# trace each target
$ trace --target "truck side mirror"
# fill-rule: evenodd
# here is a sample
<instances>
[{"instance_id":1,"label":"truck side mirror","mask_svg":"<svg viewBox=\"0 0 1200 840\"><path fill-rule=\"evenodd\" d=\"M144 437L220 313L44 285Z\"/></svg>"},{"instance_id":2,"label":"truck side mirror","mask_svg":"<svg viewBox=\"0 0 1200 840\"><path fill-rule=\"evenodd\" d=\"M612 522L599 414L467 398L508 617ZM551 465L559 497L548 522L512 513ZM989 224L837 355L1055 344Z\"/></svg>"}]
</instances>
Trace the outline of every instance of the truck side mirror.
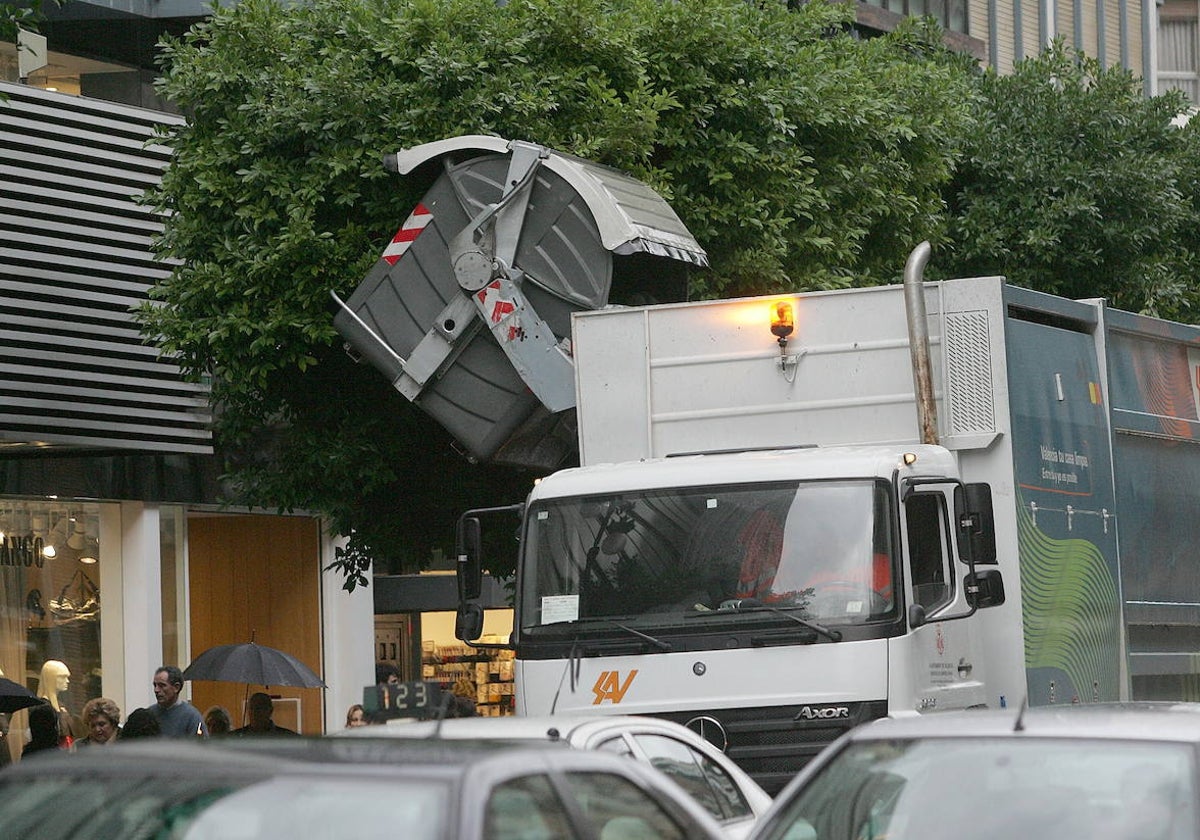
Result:
<instances>
[{"instance_id":1,"label":"truck side mirror","mask_svg":"<svg viewBox=\"0 0 1200 840\"><path fill-rule=\"evenodd\" d=\"M958 544L960 557L966 562L975 565L993 565L997 563L997 551L994 516L990 485L983 483L968 483L956 487L954 496L958 529Z\"/></svg>"},{"instance_id":2,"label":"truck side mirror","mask_svg":"<svg viewBox=\"0 0 1200 840\"><path fill-rule=\"evenodd\" d=\"M1002 576L999 570L992 569L977 571L966 576L964 580L964 585L968 603L975 609L980 609L1002 605L1006 601Z\"/></svg>"},{"instance_id":3,"label":"truck side mirror","mask_svg":"<svg viewBox=\"0 0 1200 840\"><path fill-rule=\"evenodd\" d=\"M474 604L460 603L456 617L455 632L456 637L462 641L471 642L479 638L482 634L484 618L484 612L481 606Z\"/></svg>"},{"instance_id":4,"label":"truck side mirror","mask_svg":"<svg viewBox=\"0 0 1200 840\"><path fill-rule=\"evenodd\" d=\"M459 601L461 605L480 596L482 588L481 529L479 518L468 516L459 519L456 550L458 555L456 571Z\"/></svg>"}]
</instances>

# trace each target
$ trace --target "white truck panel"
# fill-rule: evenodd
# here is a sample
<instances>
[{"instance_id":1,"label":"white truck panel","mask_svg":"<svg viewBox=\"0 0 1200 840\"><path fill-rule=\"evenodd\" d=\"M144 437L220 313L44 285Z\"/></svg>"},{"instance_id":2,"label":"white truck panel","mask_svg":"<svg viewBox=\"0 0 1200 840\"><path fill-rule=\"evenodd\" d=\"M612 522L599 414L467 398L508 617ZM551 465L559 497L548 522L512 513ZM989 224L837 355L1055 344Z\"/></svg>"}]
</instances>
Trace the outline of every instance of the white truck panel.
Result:
<instances>
[{"instance_id":1,"label":"white truck panel","mask_svg":"<svg viewBox=\"0 0 1200 840\"><path fill-rule=\"evenodd\" d=\"M917 441L919 433L902 286L891 286L772 298L740 299L575 313L573 323L581 464L634 460L684 452L840 443L900 444ZM989 443L995 416L993 397L992 337L1003 331L988 325L1002 314L999 279L970 281L954 290L955 281L925 286L933 372L941 416L948 376L959 376L971 387L968 401L955 404L956 416L967 421L962 430ZM791 300L797 324L784 352L798 356L793 372L780 369L781 351L769 327L772 302ZM942 299L948 295L964 310L948 327L968 336L970 359L948 370L942 345L947 326ZM943 433L956 431L943 420Z\"/></svg>"}]
</instances>

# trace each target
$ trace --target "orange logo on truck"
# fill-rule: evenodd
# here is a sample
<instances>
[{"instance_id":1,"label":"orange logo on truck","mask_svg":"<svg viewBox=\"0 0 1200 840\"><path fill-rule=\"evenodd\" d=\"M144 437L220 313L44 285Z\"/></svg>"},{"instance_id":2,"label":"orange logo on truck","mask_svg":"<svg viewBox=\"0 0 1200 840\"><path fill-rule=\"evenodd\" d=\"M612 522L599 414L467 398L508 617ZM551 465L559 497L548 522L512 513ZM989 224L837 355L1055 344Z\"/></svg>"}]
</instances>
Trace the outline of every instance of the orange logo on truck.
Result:
<instances>
[{"instance_id":1,"label":"orange logo on truck","mask_svg":"<svg viewBox=\"0 0 1200 840\"><path fill-rule=\"evenodd\" d=\"M616 704L620 703L637 673L637 669L632 669L622 683L619 671L605 671L600 674L592 689L595 696L594 705L598 705L606 701Z\"/></svg>"}]
</instances>

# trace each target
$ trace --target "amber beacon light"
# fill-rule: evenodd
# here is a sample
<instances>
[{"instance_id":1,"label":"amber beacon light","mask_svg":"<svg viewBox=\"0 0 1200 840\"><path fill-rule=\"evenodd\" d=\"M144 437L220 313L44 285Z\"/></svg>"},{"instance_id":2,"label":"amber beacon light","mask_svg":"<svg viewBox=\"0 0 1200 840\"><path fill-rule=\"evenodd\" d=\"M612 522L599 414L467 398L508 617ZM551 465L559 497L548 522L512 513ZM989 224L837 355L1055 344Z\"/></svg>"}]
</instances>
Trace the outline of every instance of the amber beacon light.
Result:
<instances>
[{"instance_id":1,"label":"amber beacon light","mask_svg":"<svg viewBox=\"0 0 1200 840\"><path fill-rule=\"evenodd\" d=\"M771 332L776 337L781 347L786 347L788 339L794 330L794 315L791 303L786 301L779 301L771 305Z\"/></svg>"},{"instance_id":2,"label":"amber beacon light","mask_svg":"<svg viewBox=\"0 0 1200 840\"><path fill-rule=\"evenodd\" d=\"M792 303L788 301L778 301L771 304L771 316L770 325L771 333L776 337L780 352L778 365L786 380L790 383L794 381L796 369L800 354L787 354L787 347L789 339L794 331L795 323Z\"/></svg>"}]
</instances>

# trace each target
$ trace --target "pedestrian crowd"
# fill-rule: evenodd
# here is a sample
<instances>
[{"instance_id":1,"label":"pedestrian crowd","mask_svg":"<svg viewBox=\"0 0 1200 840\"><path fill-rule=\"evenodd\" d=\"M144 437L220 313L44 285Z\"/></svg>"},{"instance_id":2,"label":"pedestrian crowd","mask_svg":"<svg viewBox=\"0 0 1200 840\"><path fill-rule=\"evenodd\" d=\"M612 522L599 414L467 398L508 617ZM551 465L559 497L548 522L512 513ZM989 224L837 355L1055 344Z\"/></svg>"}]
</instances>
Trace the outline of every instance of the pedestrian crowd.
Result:
<instances>
[{"instance_id":1,"label":"pedestrian crowd","mask_svg":"<svg viewBox=\"0 0 1200 840\"><path fill-rule=\"evenodd\" d=\"M22 758L45 751L92 748L130 739L149 737L171 738L261 736L289 736L299 734L273 721L274 700L264 692L252 693L246 701L245 724L234 729L229 709L218 705L211 706L203 715L181 696L184 680L181 670L173 665L163 665L154 672L151 684L155 700L151 705L131 711L122 722L121 710L113 700L102 697L90 699L77 718L59 703L59 695L68 689L70 673L64 664L51 660L44 664L38 696L42 701L28 708L29 738L20 753ZM387 703L379 703L380 711L369 711L361 704L353 704L347 711L345 725L347 729L386 722L389 715L381 711ZM475 715L474 703L457 689L446 698L441 714L448 718ZM378 663L376 670L376 688L382 692L399 687L400 672L390 663ZM10 753L3 739L8 733L5 716L0 714L0 767Z\"/></svg>"},{"instance_id":2,"label":"pedestrian crowd","mask_svg":"<svg viewBox=\"0 0 1200 840\"><path fill-rule=\"evenodd\" d=\"M273 722L274 700L263 691L251 694L246 703L246 725L233 728L229 711L221 706L212 706L203 715L181 696L184 680L181 670L174 665L163 665L155 671L151 684L155 699L154 704L131 711L122 723L122 712L114 701L103 697L93 698L86 703L79 717L75 718L57 703L58 695L67 689L69 676L65 667L56 662L48 662L43 671L43 688L38 693L42 701L28 708L29 739L20 752L22 759L47 750L75 750L107 745L120 741L148 737L183 738L233 736L287 736L299 733ZM347 716L348 726L354 714L353 707ZM7 746L0 740L0 747L7 756ZM362 721L362 707L357 705L359 717ZM79 737L80 723L86 735Z\"/></svg>"}]
</instances>

